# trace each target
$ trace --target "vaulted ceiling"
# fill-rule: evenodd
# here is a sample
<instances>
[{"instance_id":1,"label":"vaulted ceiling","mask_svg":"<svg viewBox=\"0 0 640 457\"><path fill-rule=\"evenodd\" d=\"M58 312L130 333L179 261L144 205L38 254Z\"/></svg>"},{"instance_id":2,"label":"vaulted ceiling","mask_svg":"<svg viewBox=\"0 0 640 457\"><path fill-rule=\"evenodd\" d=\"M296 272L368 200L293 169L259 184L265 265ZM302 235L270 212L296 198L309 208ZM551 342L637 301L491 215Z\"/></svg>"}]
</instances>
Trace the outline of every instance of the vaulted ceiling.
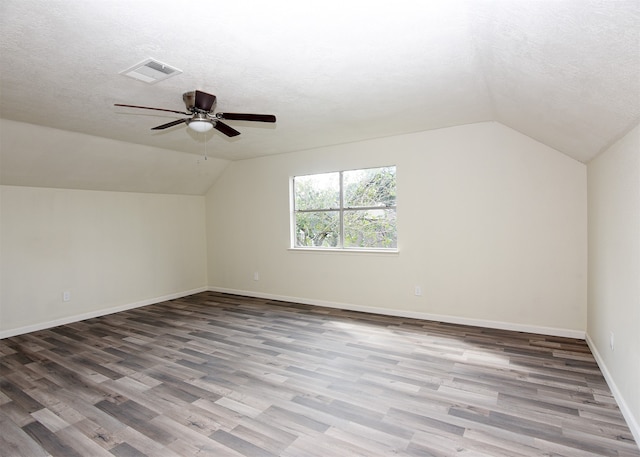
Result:
<instances>
[{"instance_id":1,"label":"vaulted ceiling","mask_svg":"<svg viewBox=\"0 0 640 457\"><path fill-rule=\"evenodd\" d=\"M176 1L146 0L3 0L0 4L0 114L2 118L168 150L153 165L170 172L178 156L202 155L205 143L210 157L235 160L490 120L502 123L585 163L640 122L640 2L636 0L568 0L326 1L254 0L224 2L187 0ZM214 130L205 135L192 132L183 125L156 132L149 128L182 117L171 113L113 107L120 103L184 110L181 93L196 89L218 95L218 111L269 113L278 115L276 125L229 121L242 135L230 139ZM178 68L182 74L151 85L119 74L148 56ZM15 185L20 162L11 155L25 153L2 145L3 168L3 182ZM97 158L105 169L122 170L122 157L116 153ZM74 162L62 150L45 160ZM134 166L144 167L148 156L145 152Z\"/></svg>"}]
</instances>

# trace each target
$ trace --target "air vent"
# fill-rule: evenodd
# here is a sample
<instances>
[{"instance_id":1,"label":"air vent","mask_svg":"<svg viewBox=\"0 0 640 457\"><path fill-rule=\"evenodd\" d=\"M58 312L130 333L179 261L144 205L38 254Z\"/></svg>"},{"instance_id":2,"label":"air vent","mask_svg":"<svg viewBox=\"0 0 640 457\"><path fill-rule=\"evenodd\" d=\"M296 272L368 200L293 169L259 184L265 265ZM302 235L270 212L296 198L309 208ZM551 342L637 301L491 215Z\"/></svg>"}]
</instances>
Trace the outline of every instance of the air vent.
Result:
<instances>
[{"instance_id":1,"label":"air vent","mask_svg":"<svg viewBox=\"0 0 640 457\"><path fill-rule=\"evenodd\" d=\"M182 73L182 71L176 68L151 58L149 58L119 73L121 74L149 84L153 84L160 81Z\"/></svg>"}]
</instances>

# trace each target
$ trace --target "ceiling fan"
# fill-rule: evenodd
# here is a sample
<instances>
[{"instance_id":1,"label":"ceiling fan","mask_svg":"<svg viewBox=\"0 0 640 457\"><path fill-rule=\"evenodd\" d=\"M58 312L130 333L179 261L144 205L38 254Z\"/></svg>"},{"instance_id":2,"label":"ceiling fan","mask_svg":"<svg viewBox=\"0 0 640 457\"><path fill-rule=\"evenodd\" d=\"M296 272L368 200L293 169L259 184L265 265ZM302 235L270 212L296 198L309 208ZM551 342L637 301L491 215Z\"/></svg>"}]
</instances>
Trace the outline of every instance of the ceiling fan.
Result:
<instances>
[{"instance_id":1,"label":"ceiling fan","mask_svg":"<svg viewBox=\"0 0 640 457\"><path fill-rule=\"evenodd\" d=\"M188 127L198 132L207 132L213 128L230 137L238 136L241 133L223 122L221 120L237 120L275 123L277 118L273 115L267 114L227 113L219 112L214 114L216 102L216 96L197 90L183 93L183 100L186 106L188 112L159 108L122 104L115 104L115 106L145 109L147 109L188 115L192 117L177 120L151 128L154 130L161 130L181 124L186 123Z\"/></svg>"}]
</instances>

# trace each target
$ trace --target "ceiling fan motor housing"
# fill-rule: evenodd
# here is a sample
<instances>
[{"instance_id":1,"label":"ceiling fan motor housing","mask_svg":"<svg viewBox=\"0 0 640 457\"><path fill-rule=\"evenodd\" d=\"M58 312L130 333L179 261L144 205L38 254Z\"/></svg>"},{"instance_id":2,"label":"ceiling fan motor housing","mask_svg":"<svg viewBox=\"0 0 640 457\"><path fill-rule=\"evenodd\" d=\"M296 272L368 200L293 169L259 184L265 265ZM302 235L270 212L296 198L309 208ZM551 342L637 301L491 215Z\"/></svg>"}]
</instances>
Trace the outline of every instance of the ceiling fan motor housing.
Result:
<instances>
[{"instance_id":1,"label":"ceiling fan motor housing","mask_svg":"<svg viewBox=\"0 0 640 457\"><path fill-rule=\"evenodd\" d=\"M183 93L183 100L188 111L193 112L199 111L202 112L212 112L216 104L217 100L216 96L211 94L207 94L200 92L202 96L203 100L198 100L197 93L199 91L191 91ZM197 106L199 101L204 106Z\"/></svg>"}]
</instances>

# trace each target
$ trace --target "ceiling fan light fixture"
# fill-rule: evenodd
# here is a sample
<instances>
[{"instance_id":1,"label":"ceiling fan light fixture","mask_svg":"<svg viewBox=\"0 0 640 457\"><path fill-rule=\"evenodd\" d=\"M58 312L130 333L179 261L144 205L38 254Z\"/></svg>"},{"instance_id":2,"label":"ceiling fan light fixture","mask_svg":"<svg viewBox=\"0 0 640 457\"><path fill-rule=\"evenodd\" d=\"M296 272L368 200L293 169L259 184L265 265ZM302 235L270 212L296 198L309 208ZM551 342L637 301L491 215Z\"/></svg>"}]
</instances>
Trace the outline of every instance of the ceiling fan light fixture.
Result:
<instances>
[{"instance_id":1,"label":"ceiling fan light fixture","mask_svg":"<svg viewBox=\"0 0 640 457\"><path fill-rule=\"evenodd\" d=\"M190 128L195 131L200 133L204 133L212 129L213 125L211 121L202 119L193 119L195 120L190 120L188 123L189 128Z\"/></svg>"}]
</instances>

